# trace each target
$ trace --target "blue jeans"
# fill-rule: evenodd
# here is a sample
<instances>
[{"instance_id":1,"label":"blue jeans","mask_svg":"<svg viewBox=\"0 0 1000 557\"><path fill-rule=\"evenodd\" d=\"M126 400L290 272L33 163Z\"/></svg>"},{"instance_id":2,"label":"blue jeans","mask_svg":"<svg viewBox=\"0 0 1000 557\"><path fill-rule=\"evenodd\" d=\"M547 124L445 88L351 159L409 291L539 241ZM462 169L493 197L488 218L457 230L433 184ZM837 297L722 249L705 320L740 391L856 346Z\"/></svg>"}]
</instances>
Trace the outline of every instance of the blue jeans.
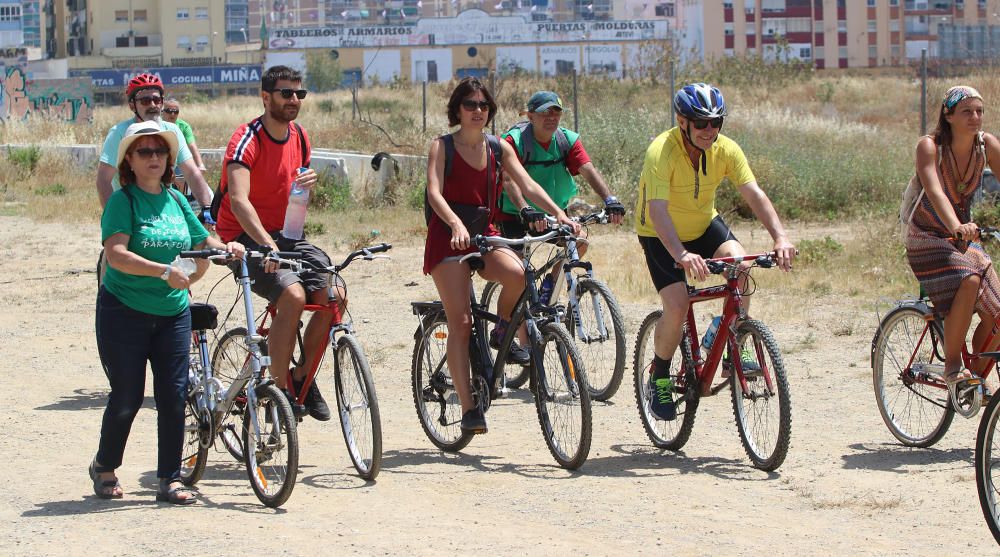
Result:
<instances>
[{"instance_id":1,"label":"blue jeans","mask_svg":"<svg viewBox=\"0 0 1000 557\"><path fill-rule=\"evenodd\" d=\"M121 465L126 444L133 421L143 402L147 360L151 366L154 382L154 396L157 412L158 448L157 478L179 478L180 463L184 432L184 420L191 340L191 322L189 308L177 315L167 317L148 314L128 307L102 287L98 296L96 311L96 333L99 355L111 388L103 419L97 460L103 468L115 469Z\"/></svg>"}]
</instances>

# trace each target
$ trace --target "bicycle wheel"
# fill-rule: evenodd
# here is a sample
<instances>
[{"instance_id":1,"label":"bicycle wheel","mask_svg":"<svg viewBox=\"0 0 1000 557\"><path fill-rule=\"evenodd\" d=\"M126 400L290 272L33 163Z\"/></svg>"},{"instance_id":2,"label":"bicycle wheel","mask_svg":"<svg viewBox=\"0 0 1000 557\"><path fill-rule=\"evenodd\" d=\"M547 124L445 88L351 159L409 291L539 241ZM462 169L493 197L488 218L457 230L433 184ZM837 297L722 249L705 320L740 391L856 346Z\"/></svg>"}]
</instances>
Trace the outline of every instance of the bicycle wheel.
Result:
<instances>
[{"instance_id":1,"label":"bicycle wheel","mask_svg":"<svg viewBox=\"0 0 1000 557\"><path fill-rule=\"evenodd\" d=\"M734 415L741 440L746 453L756 468L767 471L774 471L783 463L790 443L791 423L791 407L787 378L781 354L771 332L762 322L748 319L739 323L736 330L737 357L742 358L742 354L755 355L755 362L761 372L744 377L748 389L744 391L735 370L730 377Z\"/></svg>"},{"instance_id":2,"label":"bicycle wheel","mask_svg":"<svg viewBox=\"0 0 1000 557\"><path fill-rule=\"evenodd\" d=\"M434 445L443 450L451 452L458 451L467 446L473 436L461 430L462 407L447 366L446 358L448 331L444 314L440 313L432 317L426 317L415 335L416 339L412 362L412 387L415 406L423 430Z\"/></svg>"},{"instance_id":3,"label":"bicycle wheel","mask_svg":"<svg viewBox=\"0 0 1000 557\"><path fill-rule=\"evenodd\" d=\"M382 440L379 408L375 389L368 361L357 339L353 335L347 334L339 337L334 353L334 380L337 404L341 427L350 457L354 466L364 480L373 480L379 473L382 456Z\"/></svg>"},{"instance_id":4,"label":"bicycle wheel","mask_svg":"<svg viewBox=\"0 0 1000 557\"><path fill-rule=\"evenodd\" d=\"M587 373L587 383L592 400L608 401L619 389L623 377L625 362L625 336L622 313L615 299L607 285L598 280L583 277L577 282L576 293L578 301L577 311L569 311L569 321L567 328L576 345Z\"/></svg>"},{"instance_id":5,"label":"bicycle wheel","mask_svg":"<svg viewBox=\"0 0 1000 557\"><path fill-rule=\"evenodd\" d=\"M276 508L283 504L292 493L298 472L298 444L296 422L289 404L283 393L272 383L257 388L254 412L248 410L244 413L242 434L244 454L249 456L245 459L247 473L254 493L265 506Z\"/></svg>"},{"instance_id":6,"label":"bicycle wheel","mask_svg":"<svg viewBox=\"0 0 1000 557\"><path fill-rule=\"evenodd\" d=\"M208 450L211 440L211 418L207 416L203 418L198 408L197 396L193 384L190 388L185 405L184 438L181 456L180 479L185 486L193 486L202 478L207 464Z\"/></svg>"},{"instance_id":7,"label":"bicycle wheel","mask_svg":"<svg viewBox=\"0 0 1000 557\"><path fill-rule=\"evenodd\" d=\"M873 342L872 364L875 398L883 420L893 436L906 446L929 448L940 440L951 425L955 412L950 402L947 389L924 384L916 379L939 379L943 371L943 333L936 321L929 324L925 317L929 314L924 309L912 306L900 306L889 312L882 320Z\"/></svg>"},{"instance_id":8,"label":"bicycle wheel","mask_svg":"<svg viewBox=\"0 0 1000 557\"><path fill-rule=\"evenodd\" d=\"M996 541L1000 545L1000 491L998 485L1000 478L1000 437L997 433L998 421L1000 421L1000 397L994 396L987 406L984 414L981 419L976 439L975 454L975 469L977 489L982 510L988 526Z\"/></svg>"},{"instance_id":9,"label":"bicycle wheel","mask_svg":"<svg viewBox=\"0 0 1000 557\"><path fill-rule=\"evenodd\" d=\"M680 450L686 443L691 435L700 398L700 393L695 377L690 349L684 335L680 344L680 358L674 357L671 361L669 373L674 382L675 400L677 419L669 421L662 420L652 413L650 404L651 398L650 382L654 352L653 336L656 324L662 313L661 309L648 314L639 328L633 360L635 398L643 426L649 439L659 449Z\"/></svg>"},{"instance_id":10,"label":"bicycle wheel","mask_svg":"<svg viewBox=\"0 0 1000 557\"><path fill-rule=\"evenodd\" d=\"M529 378L529 371L528 367L515 364L505 364L504 370L506 377L506 386L513 389L522 387ZM480 299L482 304L490 313L499 315L497 305L501 289L501 285L496 282L488 282L484 288ZM491 359L495 361L496 357L496 351L490 346ZM512 325L520 326L520 322ZM484 333L489 334L489 329Z\"/></svg>"},{"instance_id":11,"label":"bicycle wheel","mask_svg":"<svg viewBox=\"0 0 1000 557\"><path fill-rule=\"evenodd\" d=\"M538 417L545 440L551 454L562 467L569 469L577 469L587 460L591 443L592 429L591 402L587 386L585 370L575 346L564 326L557 323L547 323L542 328L542 346L534 348L541 353L533 354L532 367L535 374L535 399ZM541 370L534 364L541 361Z\"/></svg>"},{"instance_id":12,"label":"bicycle wheel","mask_svg":"<svg viewBox=\"0 0 1000 557\"><path fill-rule=\"evenodd\" d=\"M250 356L244 344L246 329L241 327L229 330L224 334L213 352L212 361L213 376L220 381L223 391L228 390L247 364ZM241 394L235 401L229 413L217 426L217 432L223 445L231 455L238 461L244 461L244 456L241 438L231 417L244 415L246 401L245 394Z\"/></svg>"}]
</instances>

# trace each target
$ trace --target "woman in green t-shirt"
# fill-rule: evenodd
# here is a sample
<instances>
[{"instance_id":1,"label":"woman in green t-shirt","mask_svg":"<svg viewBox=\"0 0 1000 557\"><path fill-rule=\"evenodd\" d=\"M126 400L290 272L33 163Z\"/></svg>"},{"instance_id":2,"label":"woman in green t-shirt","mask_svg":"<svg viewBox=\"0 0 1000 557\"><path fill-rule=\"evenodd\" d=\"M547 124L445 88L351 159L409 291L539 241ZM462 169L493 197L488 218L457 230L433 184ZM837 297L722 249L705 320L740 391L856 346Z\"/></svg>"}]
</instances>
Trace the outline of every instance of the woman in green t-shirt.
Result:
<instances>
[{"instance_id":1,"label":"woman in green t-shirt","mask_svg":"<svg viewBox=\"0 0 1000 557\"><path fill-rule=\"evenodd\" d=\"M187 289L191 283L186 273L171 263L184 249L222 248L240 258L245 250L239 243L224 244L209 235L194 214L184 197L167 186L173 178L173 164L179 148L175 133L161 130L155 122L141 122L130 125L118 148L117 166L122 189L111 195L101 219L102 239L109 266L98 296L96 311L96 334L100 358L111 387L103 419L99 449L89 468L95 494L101 498L121 498L123 491L114 472L121 464L131 425L143 401L147 361L153 372L158 434L157 500L180 504L195 503L194 493L184 489L179 479L188 375L191 326Z\"/></svg>"}]
</instances>

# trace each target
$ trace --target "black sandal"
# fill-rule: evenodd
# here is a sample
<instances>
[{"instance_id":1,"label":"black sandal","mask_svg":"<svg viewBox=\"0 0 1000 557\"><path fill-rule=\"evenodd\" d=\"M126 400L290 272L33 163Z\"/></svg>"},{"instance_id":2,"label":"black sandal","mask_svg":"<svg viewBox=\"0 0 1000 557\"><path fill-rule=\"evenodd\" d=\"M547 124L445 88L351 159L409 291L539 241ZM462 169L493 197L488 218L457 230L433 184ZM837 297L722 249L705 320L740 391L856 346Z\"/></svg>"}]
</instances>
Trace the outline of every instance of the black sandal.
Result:
<instances>
[{"instance_id":1,"label":"black sandal","mask_svg":"<svg viewBox=\"0 0 1000 557\"><path fill-rule=\"evenodd\" d=\"M178 505L186 505L195 503L197 499L195 491L187 487L182 485L172 488L169 487L171 483L178 482L180 480L160 480L159 487L156 496L156 500L160 502L166 502ZM191 497L181 497L181 493L191 494Z\"/></svg>"},{"instance_id":2,"label":"black sandal","mask_svg":"<svg viewBox=\"0 0 1000 557\"><path fill-rule=\"evenodd\" d=\"M121 499L123 495L120 484L117 478L110 480L100 480L99 473L113 472L115 470L104 467L98 467L96 457L90 464L88 469L89 475L93 483L93 489L96 496L102 499Z\"/></svg>"}]
</instances>

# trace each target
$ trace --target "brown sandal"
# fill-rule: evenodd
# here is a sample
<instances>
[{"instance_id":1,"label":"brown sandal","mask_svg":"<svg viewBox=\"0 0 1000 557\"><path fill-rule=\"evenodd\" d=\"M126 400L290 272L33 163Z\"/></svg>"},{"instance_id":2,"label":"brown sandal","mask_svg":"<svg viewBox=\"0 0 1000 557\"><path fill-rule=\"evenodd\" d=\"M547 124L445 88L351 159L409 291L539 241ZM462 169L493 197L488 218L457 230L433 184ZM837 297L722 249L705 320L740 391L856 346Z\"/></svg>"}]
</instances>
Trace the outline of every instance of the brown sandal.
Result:
<instances>
[{"instance_id":1,"label":"brown sandal","mask_svg":"<svg viewBox=\"0 0 1000 557\"><path fill-rule=\"evenodd\" d=\"M188 505L197 502L196 491L182 485L171 488L171 483L180 483L179 480L161 480L156 495L156 500L160 502L166 502L178 505ZM189 497L182 497L181 494L189 494Z\"/></svg>"}]
</instances>

